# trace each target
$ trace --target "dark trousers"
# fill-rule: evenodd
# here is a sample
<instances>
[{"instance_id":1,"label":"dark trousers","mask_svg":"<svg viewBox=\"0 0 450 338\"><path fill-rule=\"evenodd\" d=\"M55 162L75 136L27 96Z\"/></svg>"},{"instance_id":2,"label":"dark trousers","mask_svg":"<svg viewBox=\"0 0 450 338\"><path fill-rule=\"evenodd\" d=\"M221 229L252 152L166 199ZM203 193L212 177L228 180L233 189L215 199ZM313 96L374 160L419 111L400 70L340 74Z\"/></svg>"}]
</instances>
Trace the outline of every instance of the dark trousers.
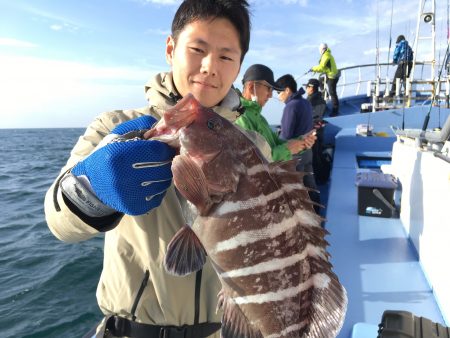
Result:
<instances>
[{"instance_id":1,"label":"dark trousers","mask_svg":"<svg viewBox=\"0 0 450 338\"><path fill-rule=\"evenodd\" d=\"M313 167L313 153L312 149L307 149L299 155L295 155L298 157L298 162L296 167L296 171L303 172L309 173L303 177L303 184L308 188L312 189L317 190L317 187L313 173L314 172ZM312 201L320 204L320 196L318 192L314 191L308 191L309 195ZM315 211L318 213L320 212L320 208L318 206L314 206Z\"/></svg>"},{"instance_id":2,"label":"dark trousers","mask_svg":"<svg viewBox=\"0 0 450 338\"><path fill-rule=\"evenodd\" d=\"M390 93L391 97L395 95L396 87L396 78L400 78L404 88L406 87L406 80L410 75L410 74L412 67L412 62L400 62L396 70L393 81Z\"/></svg>"},{"instance_id":3,"label":"dark trousers","mask_svg":"<svg viewBox=\"0 0 450 338\"><path fill-rule=\"evenodd\" d=\"M327 82L328 92L330 96L332 103L332 111L330 115L330 116L334 116L338 115L339 111L339 101L337 95L337 91L336 89L339 78L331 79L332 78L327 78Z\"/></svg>"},{"instance_id":4,"label":"dark trousers","mask_svg":"<svg viewBox=\"0 0 450 338\"><path fill-rule=\"evenodd\" d=\"M322 159L323 143L323 134L324 130L322 126L322 128L317 129L317 135L316 133L317 138L312 148L313 158L312 165L313 163L313 168L314 176L316 184L324 184L328 181L329 177L329 164L324 162Z\"/></svg>"}]
</instances>

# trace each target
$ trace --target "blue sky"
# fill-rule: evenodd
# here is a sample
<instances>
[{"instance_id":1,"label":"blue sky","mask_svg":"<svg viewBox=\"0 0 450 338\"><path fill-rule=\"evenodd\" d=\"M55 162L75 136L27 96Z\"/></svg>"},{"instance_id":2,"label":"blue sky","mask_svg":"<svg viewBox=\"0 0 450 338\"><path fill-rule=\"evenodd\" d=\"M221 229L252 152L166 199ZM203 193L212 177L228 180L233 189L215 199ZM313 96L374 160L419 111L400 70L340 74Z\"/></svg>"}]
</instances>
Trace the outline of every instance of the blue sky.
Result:
<instances>
[{"instance_id":1,"label":"blue sky","mask_svg":"<svg viewBox=\"0 0 450 338\"><path fill-rule=\"evenodd\" d=\"M164 56L165 40L170 31L171 21L180 1L170 0L63 0L0 1L0 128L41 127L85 127L101 112L116 109L138 108L146 105L143 89L145 82L156 73L169 69ZM301 85L308 77L300 77L319 60L318 45L322 42L328 43L339 67L376 62L376 37L379 36L379 62L388 62L392 0L352 0L256 0L251 2L252 26L250 50L245 59L235 85L240 88L243 73L248 66L255 63L263 63L272 68L276 78L287 73L293 74ZM392 35L394 42L398 34L404 34L412 43L415 35L418 0L394 0ZM273 98L262 111L271 124L279 124L283 105ZM447 14L444 3L442 17L436 21L436 29L445 39ZM442 42L436 46L438 50L446 50Z\"/></svg>"}]
</instances>

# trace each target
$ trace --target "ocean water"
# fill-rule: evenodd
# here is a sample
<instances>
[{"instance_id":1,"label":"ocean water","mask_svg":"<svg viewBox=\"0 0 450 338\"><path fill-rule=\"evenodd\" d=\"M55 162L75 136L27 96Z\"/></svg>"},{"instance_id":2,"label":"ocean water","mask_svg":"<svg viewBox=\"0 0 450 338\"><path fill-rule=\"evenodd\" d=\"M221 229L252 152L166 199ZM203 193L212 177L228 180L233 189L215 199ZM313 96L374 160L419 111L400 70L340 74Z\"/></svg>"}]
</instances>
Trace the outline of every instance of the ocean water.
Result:
<instances>
[{"instance_id":1,"label":"ocean water","mask_svg":"<svg viewBox=\"0 0 450 338\"><path fill-rule=\"evenodd\" d=\"M49 231L45 219L43 206L45 193L65 163L72 148L84 129L0 129L0 337L81 337L101 319L102 315L96 303L95 292L102 266L103 252L103 240L102 236L80 243L70 244L59 241Z\"/></svg>"}]
</instances>

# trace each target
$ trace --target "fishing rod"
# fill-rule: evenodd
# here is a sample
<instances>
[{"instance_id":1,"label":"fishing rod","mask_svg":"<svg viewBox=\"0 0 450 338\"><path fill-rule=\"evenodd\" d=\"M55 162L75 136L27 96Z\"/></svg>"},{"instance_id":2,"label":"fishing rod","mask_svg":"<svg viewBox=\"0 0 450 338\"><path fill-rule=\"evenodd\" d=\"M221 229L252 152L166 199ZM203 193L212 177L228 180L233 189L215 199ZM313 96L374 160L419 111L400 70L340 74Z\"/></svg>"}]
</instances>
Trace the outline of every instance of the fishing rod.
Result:
<instances>
[{"instance_id":1,"label":"fishing rod","mask_svg":"<svg viewBox=\"0 0 450 338\"><path fill-rule=\"evenodd\" d=\"M426 116L425 117L424 122L422 127L422 131L424 131L427 129L429 122L432 108L434 103L436 99L436 89L433 93L430 106ZM443 62L440 68L440 69L437 80L437 84L439 85L443 69L444 69L445 63ZM450 44L450 41L448 41L447 44L447 48L445 53L446 57L447 59L449 55Z\"/></svg>"},{"instance_id":2,"label":"fishing rod","mask_svg":"<svg viewBox=\"0 0 450 338\"><path fill-rule=\"evenodd\" d=\"M389 39L389 46L387 59L387 63L391 62L390 61L390 55L392 43L392 34L393 18L394 0L392 0L391 3L391 15L390 22ZM387 68L386 66L386 78L388 75L389 69L389 65Z\"/></svg>"}]
</instances>

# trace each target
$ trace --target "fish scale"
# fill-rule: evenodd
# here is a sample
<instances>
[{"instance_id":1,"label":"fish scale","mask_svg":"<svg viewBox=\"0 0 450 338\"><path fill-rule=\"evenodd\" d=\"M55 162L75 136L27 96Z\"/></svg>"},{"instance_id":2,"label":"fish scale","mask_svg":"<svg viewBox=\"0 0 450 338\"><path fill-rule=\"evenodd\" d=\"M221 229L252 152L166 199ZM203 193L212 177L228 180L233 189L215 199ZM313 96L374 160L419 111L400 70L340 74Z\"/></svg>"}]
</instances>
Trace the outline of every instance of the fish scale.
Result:
<instances>
[{"instance_id":1,"label":"fish scale","mask_svg":"<svg viewBox=\"0 0 450 338\"><path fill-rule=\"evenodd\" d=\"M332 270L327 251L326 230L321 227L321 218L315 213L306 188L300 182L304 174L295 172L295 162L277 163L268 163L253 143L235 126L209 109L203 107L189 94L173 108L166 112L162 120L146 134L147 138L158 139L181 149L172 164L174 183L181 194L193 204L198 214L192 226L182 228L169 245L166 260L168 270L175 274L185 274L200 269L207 253L222 283L219 305L223 310L222 337L229 338L335 337L341 328L346 311L347 301L345 290ZM187 261L182 255L191 248L198 253L191 266L185 266Z\"/></svg>"}]
</instances>

